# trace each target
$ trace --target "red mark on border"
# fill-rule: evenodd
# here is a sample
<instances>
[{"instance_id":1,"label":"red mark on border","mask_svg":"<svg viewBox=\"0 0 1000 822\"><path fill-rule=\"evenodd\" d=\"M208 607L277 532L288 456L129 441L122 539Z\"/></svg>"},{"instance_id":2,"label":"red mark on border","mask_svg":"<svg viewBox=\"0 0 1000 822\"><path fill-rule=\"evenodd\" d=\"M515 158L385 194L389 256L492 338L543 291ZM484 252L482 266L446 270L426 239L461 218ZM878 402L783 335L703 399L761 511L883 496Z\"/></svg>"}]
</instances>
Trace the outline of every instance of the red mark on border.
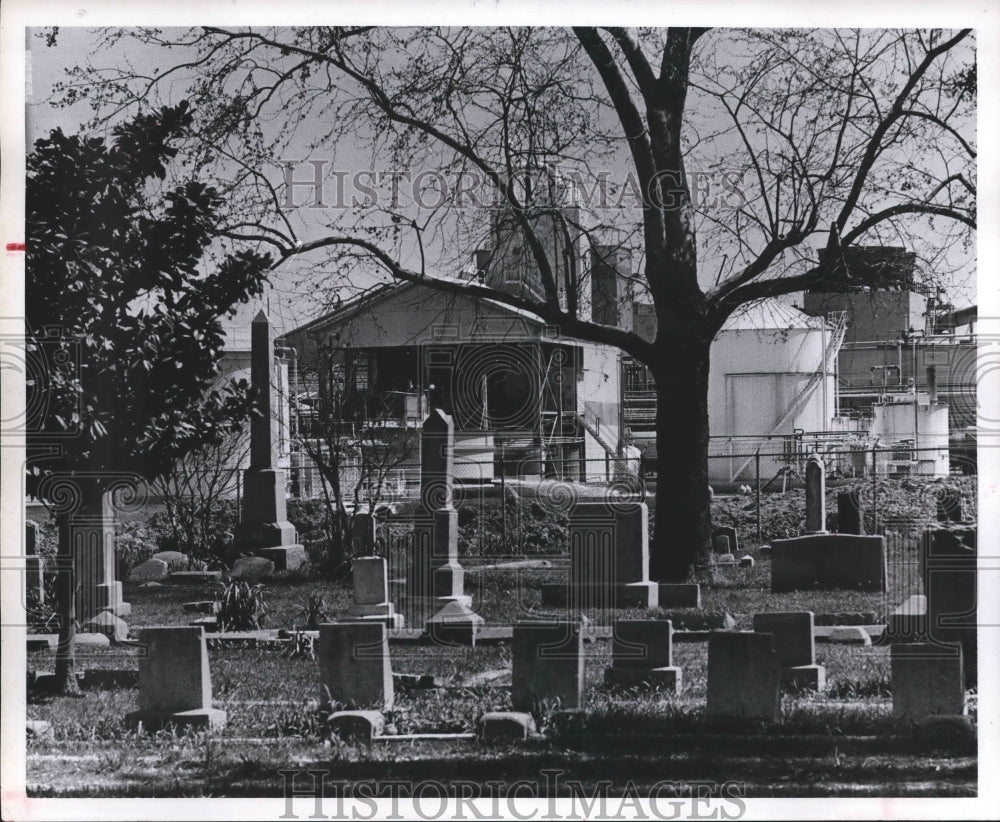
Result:
<instances>
[{"instance_id":1,"label":"red mark on border","mask_svg":"<svg viewBox=\"0 0 1000 822\"><path fill-rule=\"evenodd\" d=\"M11 252L23 252L26 250L26 246L24 242L18 243L16 242L6 243L6 251Z\"/></svg>"}]
</instances>

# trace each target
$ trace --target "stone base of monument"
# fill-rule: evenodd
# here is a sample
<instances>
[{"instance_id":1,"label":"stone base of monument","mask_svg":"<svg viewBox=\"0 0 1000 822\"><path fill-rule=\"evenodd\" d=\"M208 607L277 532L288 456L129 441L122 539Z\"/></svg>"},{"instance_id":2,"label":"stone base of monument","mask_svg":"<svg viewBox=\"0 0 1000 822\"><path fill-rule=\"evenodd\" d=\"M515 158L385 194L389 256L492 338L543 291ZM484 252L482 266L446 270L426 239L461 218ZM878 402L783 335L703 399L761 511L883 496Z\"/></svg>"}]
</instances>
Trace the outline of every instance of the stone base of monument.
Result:
<instances>
[{"instance_id":1,"label":"stone base of monument","mask_svg":"<svg viewBox=\"0 0 1000 822\"><path fill-rule=\"evenodd\" d=\"M122 582L116 581L108 584L98 584L95 588L99 610L108 610L118 617L129 616L132 611L130 603L123 601Z\"/></svg>"},{"instance_id":2,"label":"stone base of monument","mask_svg":"<svg viewBox=\"0 0 1000 822\"><path fill-rule=\"evenodd\" d=\"M485 624L485 620L473 611L469 605L454 598L446 604L426 622L426 633L435 644L475 646L476 636ZM470 598L462 596L462 600Z\"/></svg>"},{"instance_id":3,"label":"stone base of monument","mask_svg":"<svg viewBox=\"0 0 1000 822\"><path fill-rule=\"evenodd\" d=\"M99 633L104 635L114 642L120 642L127 639L129 628L126 623L109 610L104 610L90 619L85 621L81 627L83 631L91 633Z\"/></svg>"},{"instance_id":4,"label":"stone base of monument","mask_svg":"<svg viewBox=\"0 0 1000 822\"><path fill-rule=\"evenodd\" d=\"M701 608L700 584L694 583L674 584L670 583L658 583L658 607L682 607Z\"/></svg>"},{"instance_id":5,"label":"stone base of monument","mask_svg":"<svg viewBox=\"0 0 1000 822\"><path fill-rule=\"evenodd\" d=\"M309 561L304 546L300 544L291 544L278 546L259 548L254 548L254 554L269 560L274 563L275 571L292 570L300 568Z\"/></svg>"},{"instance_id":6,"label":"stone base of monument","mask_svg":"<svg viewBox=\"0 0 1000 822\"><path fill-rule=\"evenodd\" d=\"M659 606L659 584L655 582L646 581L624 584L543 584L541 591L543 605L581 609L593 608L602 609L627 608L655 608Z\"/></svg>"},{"instance_id":7,"label":"stone base of monument","mask_svg":"<svg viewBox=\"0 0 1000 822\"><path fill-rule=\"evenodd\" d=\"M227 720L227 711L213 708L202 708L198 709L176 712L138 711L127 714L125 718L126 726L132 729L138 729L148 731L153 731L167 726L207 728L211 730L218 730L225 727Z\"/></svg>"},{"instance_id":8,"label":"stone base of monument","mask_svg":"<svg viewBox=\"0 0 1000 822\"><path fill-rule=\"evenodd\" d=\"M675 693L680 693L682 689L682 668L674 666L654 668L630 667L610 667L605 669L604 682L606 686L614 686L633 687L646 685Z\"/></svg>"},{"instance_id":9,"label":"stone base of monument","mask_svg":"<svg viewBox=\"0 0 1000 822\"><path fill-rule=\"evenodd\" d=\"M381 622L386 625L387 630L401 629L405 627L405 620L403 615L396 613L393 602L384 602L373 605L354 605L351 614L350 621L372 621Z\"/></svg>"},{"instance_id":10,"label":"stone base of monument","mask_svg":"<svg viewBox=\"0 0 1000 822\"><path fill-rule=\"evenodd\" d=\"M791 691L810 690L821 692L825 689L825 666L812 664L797 666L783 666L780 671L780 682L782 689Z\"/></svg>"}]
</instances>

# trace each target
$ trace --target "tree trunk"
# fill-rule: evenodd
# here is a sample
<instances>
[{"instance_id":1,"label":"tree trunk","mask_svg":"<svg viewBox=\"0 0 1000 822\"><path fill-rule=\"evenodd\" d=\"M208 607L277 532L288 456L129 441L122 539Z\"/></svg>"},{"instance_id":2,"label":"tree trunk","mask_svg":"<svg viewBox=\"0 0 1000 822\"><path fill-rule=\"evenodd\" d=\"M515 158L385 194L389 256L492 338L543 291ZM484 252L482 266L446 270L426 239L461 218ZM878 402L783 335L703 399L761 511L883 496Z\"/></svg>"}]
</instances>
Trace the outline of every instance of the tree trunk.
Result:
<instances>
[{"instance_id":1,"label":"tree trunk","mask_svg":"<svg viewBox=\"0 0 1000 822\"><path fill-rule=\"evenodd\" d=\"M682 582L691 578L695 566L706 559L710 544L710 504L708 474L708 385L710 340L692 339L670 340L657 341L657 361L652 367L657 392L655 529L650 552L650 577L659 582Z\"/></svg>"}]
</instances>

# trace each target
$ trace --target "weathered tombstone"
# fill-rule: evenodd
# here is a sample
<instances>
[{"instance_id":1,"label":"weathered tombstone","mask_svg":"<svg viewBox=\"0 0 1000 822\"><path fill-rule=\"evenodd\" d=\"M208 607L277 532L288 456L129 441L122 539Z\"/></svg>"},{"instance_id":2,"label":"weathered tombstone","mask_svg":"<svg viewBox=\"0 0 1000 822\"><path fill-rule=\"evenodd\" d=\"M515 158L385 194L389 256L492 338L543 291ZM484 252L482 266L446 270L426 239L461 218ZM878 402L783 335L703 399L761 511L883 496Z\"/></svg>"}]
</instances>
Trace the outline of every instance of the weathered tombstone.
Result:
<instances>
[{"instance_id":1,"label":"weathered tombstone","mask_svg":"<svg viewBox=\"0 0 1000 822\"><path fill-rule=\"evenodd\" d=\"M825 466L821 458L815 454L811 454L807 459L805 471L805 534L826 534L825 473Z\"/></svg>"},{"instance_id":2,"label":"weathered tombstone","mask_svg":"<svg viewBox=\"0 0 1000 822\"><path fill-rule=\"evenodd\" d=\"M234 548L272 560L276 570L293 570L305 564L307 559L304 547L298 543L295 528L287 519L285 486L286 480L285 471L278 467L278 423L273 393L276 380L274 365L274 343L272 330L266 315L262 309L251 323L251 383L257 393L260 415L251 419L250 443L251 459L250 467L244 472L242 519L235 532Z\"/></svg>"},{"instance_id":3,"label":"weathered tombstone","mask_svg":"<svg viewBox=\"0 0 1000 822\"><path fill-rule=\"evenodd\" d=\"M353 617L363 620L381 621L389 628L403 628L403 617L395 612L394 604L389 600L387 570L387 564L385 558L374 556L357 557L352 563L353 601L351 612Z\"/></svg>"},{"instance_id":4,"label":"weathered tombstone","mask_svg":"<svg viewBox=\"0 0 1000 822\"><path fill-rule=\"evenodd\" d=\"M938 643L961 643L963 651L963 667L966 687L976 686L978 669L977 648L977 531L975 526L936 528L922 535L920 546L921 572L926 598L928 639Z\"/></svg>"},{"instance_id":5,"label":"weathered tombstone","mask_svg":"<svg viewBox=\"0 0 1000 822\"><path fill-rule=\"evenodd\" d=\"M556 704L562 708L577 708L583 706L584 666L583 636L580 623L569 620L544 622L536 621L516 622L513 627L512 648L512 703L515 711L537 712L544 703Z\"/></svg>"},{"instance_id":6,"label":"weathered tombstone","mask_svg":"<svg viewBox=\"0 0 1000 822\"><path fill-rule=\"evenodd\" d=\"M753 615L754 633L772 634L781 672L781 682L783 687L795 690L807 688L820 691L825 687L825 668L815 664L814 612L776 612Z\"/></svg>"},{"instance_id":7,"label":"weathered tombstone","mask_svg":"<svg viewBox=\"0 0 1000 822\"><path fill-rule=\"evenodd\" d=\"M860 535L864 534L864 512L860 494L857 490L837 492L838 518L838 532L844 534L853 534Z\"/></svg>"},{"instance_id":8,"label":"weathered tombstone","mask_svg":"<svg viewBox=\"0 0 1000 822\"><path fill-rule=\"evenodd\" d=\"M715 534L713 537L713 550L718 555L732 554L730 539L728 535L722 534Z\"/></svg>"},{"instance_id":9,"label":"weathered tombstone","mask_svg":"<svg viewBox=\"0 0 1000 822\"><path fill-rule=\"evenodd\" d=\"M482 742L505 742L522 741L527 739L536 732L536 725L531 713L501 711L485 713L480 719L478 734Z\"/></svg>"},{"instance_id":10,"label":"weathered tombstone","mask_svg":"<svg viewBox=\"0 0 1000 822\"><path fill-rule=\"evenodd\" d=\"M629 607L653 608L659 605L659 584L649 580L649 537L648 508L645 503L599 501L577 502L570 515L570 572L568 585L548 584L542 587L543 604L568 606L572 610L609 609Z\"/></svg>"},{"instance_id":11,"label":"weathered tombstone","mask_svg":"<svg viewBox=\"0 0 1000 822\"><path fill-rule=\"evenodd\" d=\"M605 669L605 684L634 686L640 683L646 683L678 693L682 686L682 670L672 664L672 641L673 629L670 620L616 620L612 627L612 667Z\"/></svg>"},{"instance_id":12,"label":"weathered tombstone","mask_svg":"<svg viewBox=\"0 0 1000 822\"><path fill-rule=\"evenodd\" d=\"M225 711L212 708L212 693L206 641L201 627L155 627L142 629L138 638L143 651L139 658L139 710L126 716L126 723L132 727L140 725L149 731L167 724L204 726L214 729L224 727L227 717Z\"/></svg>"},{"instance_id":13,"label":"weathered tombstone","mask_svg":"<svg viewBox=\"0 0 1000 822\"><path fill-rule=\"evenodd\" d=\"M331 700L342 703L352 710L392 708L394 692L386 625L370 621L322 624L319 629L319 657L320 679L324 698L327 691Z\"/></svg>"},{"instance_id":14,"label":"weathered tombstone","mask_svg":"<svg viewBox=\"0 0 1000 822\"><path fill-rule=\"evenodd\" d=\"M121 582L116 579L115 520L113 495L99 478L73 477L75 509L56 517L60 544L70 546L73 578L75 618L82 625L102 611L109 610L119 617L127 616L131 611L130 605L123 600Z\"/></svg>"},{"instance_id":15,"label":"weathered tombstone","mask_svg":"<svg viewBox=\"0 0 1000 822\"><path fill-rule=\"evenodd\" d=\"M421 502L414 528L415 543L407 574L407 604L412 616L421 620L454 602L471 609L471 598L464 593L464 572L458 558L458 513L453 504L454 461L454 425L450 416L437 407L430 414L423 424L421 438Z\"/></svg>"},{"instance_id":16,"label":"weathered tombstone","mask_svg":"<svg viewBox=\"0 0 1000 822\"><path fill-rule=\"evenodd\" d=\"M944 715L963 715L965 711L965 690L962 670L963 664L961 644L909 643L899 643L891 646L891 673L894 717L917 722L929 716Z\"/></svg>"},{"instance_id":17,"label":"weathered tombstone","mask_svg":"<svg viewBox=\"0 0 1000 822\"><path fill-rule=\"evenodd\" d=\"M162 551L153 555L151 559L161 560L167 563L170 571L181 571L188 570L190 563L190 557L182 552L174 551Z\"/></svg>"},{"instance_id":18,"label":"weathered tombstone","mask_svg":"<svg viewBox=\"0 0 1000 822\"><path fill-rule=\"evenodd\" d=\"M771 587L773 592L784 592L796 590L827 590L844 589L885 592L887 577L885 536L864 536L844 534L817 534L771 541Z\"/></svg>"},{"instance_id":19,"label":"weathered tombstone","mask_svg":"<svg viewBox=\"0 0 1000 822\"><path fill-rule=\"evenodd\" d=\"M708 654L708 674L706 716L773 721L777 719L780 708L780 670L772 636L768 634L733 632L712 632L709 637Z\"/></svg>"},{"instance_id":20,"label":"weathered tombstone","mask_svg":"<svg viewBox=\"0 0 1000 822\"><path fill-rule=\"evenodd\" d=\"M167 578L169 574L169 566L165 561L157 559L150 559L133 567L130 573L127 581L131 584L138 583L143 583L152 581L157 582Z\"/></svg>"},{"instance_id":21,"label":"weathered tombstone","mask_svg":"<svg viewBox=\"0 0 1000 822\"><path fill-rule=\"evenodd\" d=\"M351 521L351 538L353 553L358 556L371 556L376 547L376 532L377 522L373 512L356 512Z\"/></svg>"},{"instance_id":22,"label":"weathered tombstone","mask_svg":"<svg viewBox=\"0 0 1000 822\"><path fill-rule=\"evenodd\" d=\"M740 543L737 529L733 526L717 526L713 528L713 536L724 536L728 538L729 542L729 552L734 553L738 553L740 549Z\"/></svg>"},{"instance_id":23,"label":"weathered tombstone","mask_svg":"<svg viewBox=\"0 0 1000 822\"><path fill-rule=\"evenodd\" d=\"M231 580L253 581L263 577L272 575L275 570L274 561L263 557L256 556L254 557L240 557L234 563L229 575Z\"/></svg>"}]
</instances>

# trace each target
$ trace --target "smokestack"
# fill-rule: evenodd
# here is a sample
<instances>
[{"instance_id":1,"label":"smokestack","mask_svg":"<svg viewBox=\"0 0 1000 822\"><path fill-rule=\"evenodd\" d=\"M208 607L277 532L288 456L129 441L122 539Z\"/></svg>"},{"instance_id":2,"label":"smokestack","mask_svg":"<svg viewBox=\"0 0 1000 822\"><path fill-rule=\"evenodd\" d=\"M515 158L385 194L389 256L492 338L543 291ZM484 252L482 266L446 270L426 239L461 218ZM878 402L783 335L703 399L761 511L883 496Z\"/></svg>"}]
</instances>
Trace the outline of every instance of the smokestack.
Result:
<instances>
[{"instance_id":1,"label":"smokestack","mask_svg":"<svg viewBox=\"0 0 1000 822\"><path fill-rule=\"evenodd\" d=\"M936 404L938 400L937 397L936 372L935 366L927 366L927 388L929 399L929 403Z\"/></svg>"}]
</instances>

